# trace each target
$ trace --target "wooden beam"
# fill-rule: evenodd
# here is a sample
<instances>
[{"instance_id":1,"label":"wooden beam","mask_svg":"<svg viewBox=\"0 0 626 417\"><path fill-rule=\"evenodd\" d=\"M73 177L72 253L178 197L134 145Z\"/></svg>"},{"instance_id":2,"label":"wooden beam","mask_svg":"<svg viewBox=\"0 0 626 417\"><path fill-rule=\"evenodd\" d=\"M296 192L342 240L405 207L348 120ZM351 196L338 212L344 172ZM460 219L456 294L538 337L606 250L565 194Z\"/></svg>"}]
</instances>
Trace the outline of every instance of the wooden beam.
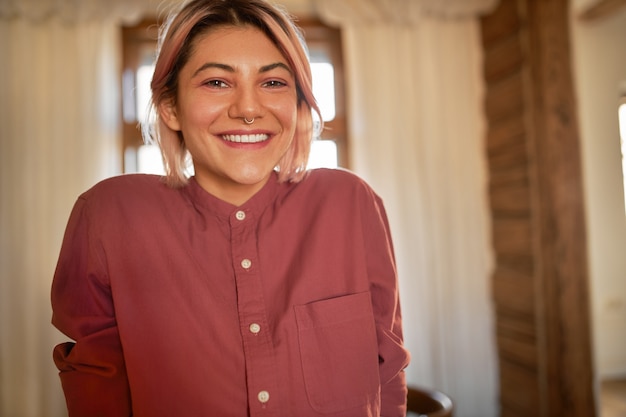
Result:
<instances>
[{"instance_id":1,"label":"wooden beam","mask_svg":"<svg viewBox=\"0 0 626 417\"><path fill-rule=\"evenodd\" d=\"M579 18L584 21L595 21L616 13L617 11L626 6L626 0L598 0L598 1L585 8L583 8L579 14Z\"/></svg>"},{"instance_id":2,"label":"wooden beam","mask_svg":"<svg viewBox=\"0 0 626 417\"><path fill-rule=\"evenodd\" d=\"M585 218L584 213L581 158L571 57L569 21L571 0L501 0L493 12L481 17L485 89L484 109L487 122L486 140L492 237L496 265L492 280L500 386L500 417L596 417L592 355Z\"/></svg>"}]
</instances>

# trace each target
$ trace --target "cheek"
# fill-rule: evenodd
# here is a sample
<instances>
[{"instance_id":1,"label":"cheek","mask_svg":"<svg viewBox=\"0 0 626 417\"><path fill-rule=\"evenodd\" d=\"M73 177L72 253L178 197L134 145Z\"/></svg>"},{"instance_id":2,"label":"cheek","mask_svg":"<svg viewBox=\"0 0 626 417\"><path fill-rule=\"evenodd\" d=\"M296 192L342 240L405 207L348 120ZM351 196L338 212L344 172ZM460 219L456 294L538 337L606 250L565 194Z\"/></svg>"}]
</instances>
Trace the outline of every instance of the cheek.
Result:
<instances>
[{"instance_id":1,"label":"cheek","mask_svg":"<svg viewBox=\"0 0 626 417\"><path fill-rule=\"evenodd\" d=\"M298 119L298 114L297 109L290 113L292 128L292 130L295 131Z\"/></svg>"},{"instance_id":2,"label":"cheek","mask_svg":"<svg viewBox=\"0 0 626 417\"><path fill-rule=\"evenodd\" d=\"M198 100L188 100L180 106L180 114L184 124L183 128L191 129L198 128L202 126L206 126L207 123L217 118L221 110L219 106L215 105L207 105L206 101Z\"/></svg>"},{"instance_id":3,"label":"cheek","mask_svg":"<svg viewBox=\"0 0 626 417\"><path fill-rule=\"evenodd\" d=\"M298 104L297 97L289 95L285 95L279 99L268 103L268 107L272 107L272 112L278 117L283 125L293 125L297 122Z\"/></svg>"},{"instance_id":4,"label":"cheek","mask_svg":"<svg viewBox=\"0 0 626 417\"><path fill-rule=\"evenodd\" d=\"M294 139L297 128L298 120L298 114L295 110L294 112L285 113L283 119L283 127L286 137L289 138L290 144Z\"/></svg>"},{"instance_id":5,"label":"cheek","mask_svg":"<svg viewBox=\"0 0 626 417\"><path fill-rule=\"evenodd\" d=\"M189 122L195 125L205 125L209 122L215 119L219 113L214 107L200 104L196 104L188 109L188 118Z\"/></svg>"},{"instance_id":6,"label":"cheek","mask_svg":"<svg viewBox=\"0 0 626 417\"><path fill-rule=\"evenodd\" d=\"M295 130L298 119L298 110L297 105L291 105L283 108L281 112L281 117L285 126L285 128L293 132Z\"/></svg>"}]
</instances>

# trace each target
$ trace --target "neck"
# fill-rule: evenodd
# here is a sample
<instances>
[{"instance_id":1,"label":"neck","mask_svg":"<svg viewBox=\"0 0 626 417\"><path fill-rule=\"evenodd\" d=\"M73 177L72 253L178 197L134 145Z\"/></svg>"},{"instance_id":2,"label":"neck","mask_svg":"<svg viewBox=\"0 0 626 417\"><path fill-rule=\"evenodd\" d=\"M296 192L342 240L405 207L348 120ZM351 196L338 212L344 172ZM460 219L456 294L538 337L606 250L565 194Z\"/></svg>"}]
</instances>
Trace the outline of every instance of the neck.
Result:
<instances>
[{"instance_id":1,"label":"neck","mask_svg":"<svg viewBox=\"0 0 626 417\"><path fill-rule=\"evenodd\" d=\"M245 203L264 187L267 182L271 177L270 175L260 181L250 184L242 184L231 181L227 179L221 181L196 175L196 179L199 185L207 192L221 200L235 206L240 206Z\"/></svg>"}]
</instances>

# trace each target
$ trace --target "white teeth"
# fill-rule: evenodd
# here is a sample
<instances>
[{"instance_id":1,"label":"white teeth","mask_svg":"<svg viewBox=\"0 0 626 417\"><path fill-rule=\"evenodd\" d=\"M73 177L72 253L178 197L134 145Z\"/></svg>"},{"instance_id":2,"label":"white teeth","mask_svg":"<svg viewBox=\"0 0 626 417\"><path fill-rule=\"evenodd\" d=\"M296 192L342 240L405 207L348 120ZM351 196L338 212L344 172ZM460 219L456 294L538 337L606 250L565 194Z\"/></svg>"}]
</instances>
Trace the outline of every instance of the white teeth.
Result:
<instances>
[{"instance_id":1,"label":"white teeth","mask_svg":"<svg viewBox=\"0 0 626 417\"><path fill-rule=\"evenodd\" d=\"M264 141L270 137L266 134L253 134L251 135L223 135L223 139L227 141L239 143L256 143Z\"/></svg>"}]
</instances>

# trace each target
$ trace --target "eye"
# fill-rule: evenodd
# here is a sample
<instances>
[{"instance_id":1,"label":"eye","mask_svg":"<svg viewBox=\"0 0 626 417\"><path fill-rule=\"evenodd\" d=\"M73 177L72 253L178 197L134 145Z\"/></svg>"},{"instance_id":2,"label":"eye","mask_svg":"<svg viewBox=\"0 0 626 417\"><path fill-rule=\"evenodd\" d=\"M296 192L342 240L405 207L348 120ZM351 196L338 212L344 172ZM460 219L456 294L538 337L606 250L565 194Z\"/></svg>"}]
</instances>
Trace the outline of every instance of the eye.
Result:
<instances>
[{"instance_id":1,"label":"eye","mask_svg":"<svg viewBox=\"0 0 626 417\"><path fill-rule=\"evenodd\" d=\"M212 79L204 82L203 84L208 87L215 88L227 88L228 84L221 80L217 79Z\"/></svg>"},{"instance_id":2,"label":"eye","mask_svg":"<svg viewBox=\"0 0 626 417\"><path fill-rule=\"evenodd\" d=\"M265 82L264 85L265 86L272 88L276 88L283 87L287 85L286 83L278 80L272 80Z\"/></svg>"}]
</instances>

